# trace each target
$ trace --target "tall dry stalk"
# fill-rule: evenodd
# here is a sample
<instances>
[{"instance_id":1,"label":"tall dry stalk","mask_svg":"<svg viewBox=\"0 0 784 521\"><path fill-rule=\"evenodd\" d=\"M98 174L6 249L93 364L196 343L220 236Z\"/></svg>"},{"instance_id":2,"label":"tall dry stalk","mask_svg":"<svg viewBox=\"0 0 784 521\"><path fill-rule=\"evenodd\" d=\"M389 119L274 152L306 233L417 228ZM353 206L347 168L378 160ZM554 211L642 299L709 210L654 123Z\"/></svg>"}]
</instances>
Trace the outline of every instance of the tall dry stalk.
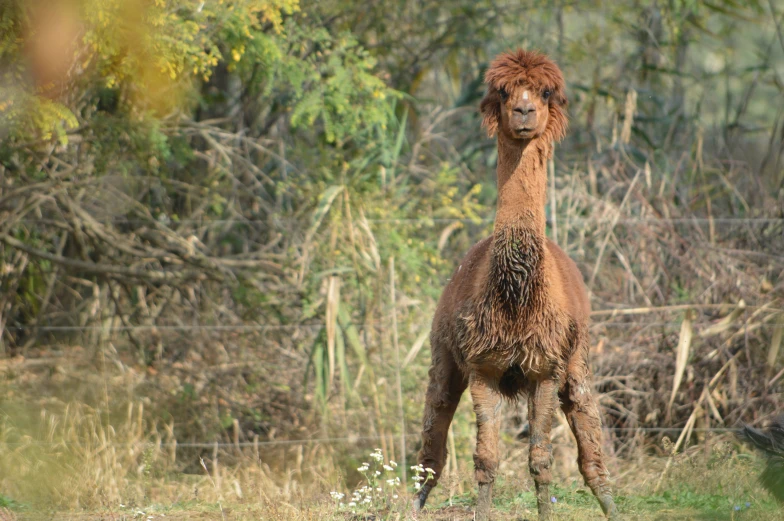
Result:
<instances>
[{"instance_id":1,"label":"tall dry stalk","mask_svg":"<svg viewBox=\"0 0 784 521\"><path fill-rule=\"evenodd\" d=\"M400 419L400 441L402 477L403 483L407 484L406 445L406 432L405 413L403 403L401 372L401 363L398 333L396 291L395 268L394 257L390 257L389 264L390 277L391 307L392 331L393 347L395 355L395 366L398 410Z\"/></svg>"}]
</instances>

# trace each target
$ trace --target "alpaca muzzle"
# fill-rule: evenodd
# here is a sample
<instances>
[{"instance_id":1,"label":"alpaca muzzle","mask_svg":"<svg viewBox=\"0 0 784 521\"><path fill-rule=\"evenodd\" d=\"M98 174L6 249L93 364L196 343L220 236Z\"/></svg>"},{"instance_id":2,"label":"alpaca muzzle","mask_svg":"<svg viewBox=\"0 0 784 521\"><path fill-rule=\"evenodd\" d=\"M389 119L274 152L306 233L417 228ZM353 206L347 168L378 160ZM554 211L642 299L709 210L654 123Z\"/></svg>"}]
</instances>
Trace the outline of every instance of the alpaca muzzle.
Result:
<instances>
[{"instance_id":1,"label":"alpaca muzzle","mask_svg":"<svg viewBox=\"0 0 784 521\"><path fill-rule=\"evenodd\" d=\"M512 128L522 133L526 132L530 132L536 129L537 123L537 116L535 106L531 103L526 103L526 104L516 107L513 112L511 120Z\"/></svg>"}]
</instances>

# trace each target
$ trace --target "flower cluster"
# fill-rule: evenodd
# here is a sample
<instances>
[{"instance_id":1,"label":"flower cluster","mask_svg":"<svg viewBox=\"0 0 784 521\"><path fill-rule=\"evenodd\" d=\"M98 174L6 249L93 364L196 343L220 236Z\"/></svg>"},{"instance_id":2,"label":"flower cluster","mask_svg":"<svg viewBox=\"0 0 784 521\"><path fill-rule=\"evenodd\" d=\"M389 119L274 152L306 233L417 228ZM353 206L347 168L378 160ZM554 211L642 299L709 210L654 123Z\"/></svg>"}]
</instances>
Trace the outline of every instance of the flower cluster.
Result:
<instances>
[{"instance_id":1,"label":"flower cluster","mask_svg":"<svg viewBox=\"0 0 784 521\"><path fill-rule=\"evenodd\" d=\"M341 500L346 496L338 492L330 492L331 496L339 508L347 507L351 509L353 513L383 508L390 505L391 501L399 498L398 492L401 482L400 477L396 475L397 462L393 461L385 462L383 454L381 449L375 449L370 455L370 461L362 463L357 469L365 478L365 483L353 491L349 502L345 506Z\"/></svg>"},{"instance_id":2,"label":"flower cluster","mask_svg":"<svg viewBox=\"0 0 784 521\"><path fill-rule=\"evenodd\" d=\"M435 477L435 471L430 468L426 468L419 464L420 465L410 466L411 470L415 472L415 475L411 478L414 482L414 487L417 492L428 482Z\"/></svg>"}]
</instances>

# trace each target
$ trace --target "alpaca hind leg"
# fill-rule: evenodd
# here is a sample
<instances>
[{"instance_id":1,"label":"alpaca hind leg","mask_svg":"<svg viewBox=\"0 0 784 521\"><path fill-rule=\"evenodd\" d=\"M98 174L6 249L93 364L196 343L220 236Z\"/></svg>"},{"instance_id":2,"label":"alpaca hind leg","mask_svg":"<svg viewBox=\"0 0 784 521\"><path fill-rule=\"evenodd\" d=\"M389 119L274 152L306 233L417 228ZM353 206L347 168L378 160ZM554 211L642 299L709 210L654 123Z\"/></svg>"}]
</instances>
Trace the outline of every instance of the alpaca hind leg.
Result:
<instances>
[{"instance_id":1,"label":"alpaca hind leg","mask_svg":"<svg viewBox=\"0 0 784 521\"><path fill-rule=\"evenodd\" d=\"M475 516L475 521L488 521L492 502L492 489L499 458L498 451L498 438L500 426L500 409L502 400L501 396L493 382L498 380L486 375L472 373L470 380L470 388L477 424L477 441L474 455L475 475L479 489L477 505Z\"/></svg>"},{"instance_id":2,"label":"alpaca hind leg","mask_svg":"<svg viewBox=\"0 0 784 521\"><path fill-rule=\"evenodd\" d=\"M429 382L425 402L425 408L423 417L422 448L418 455L418 463L424 467L432 469L435 473L416 493L413 502L414 509L419 510L424 506L430 492L439 480L446 461L447 454L446 443L449 427L461 397L467 386L467 381L449 353L438 357L438 351L434 350L433 360L429 373Z\"/></svg>"},{"instance_id":3,"label":"alpaca hind leg","mask_svg":"<svg viewBox=\"0 0 784 521\"><path fill-rule=\"evenodd\" d=\"M529 469L535 483L536 489L537 505L540 521L548 521L552 519L552 510L549 486L552 480L552 456L551 431L553 418L558 402L558 392L559 382L554 378L546 378L533 384L529 397L529 416L530 436Z\"/></svg>"},{"instance_id":4,"label":"alpaca hind leg","mask_svg":"<svg viewBox=\"0 0 784 521\"><path fill-rule=\"evenodd\" d=\"M601 446L601 420L597 406L588 385L587 371L583 371L577 375L570 373L562 396L562 407L577 442L579 468L586 484L597 498L604 513L610 519L617 519L617 509L613 500L609 480L609 474L604 462Z\"/></svg>"}]
</instances>

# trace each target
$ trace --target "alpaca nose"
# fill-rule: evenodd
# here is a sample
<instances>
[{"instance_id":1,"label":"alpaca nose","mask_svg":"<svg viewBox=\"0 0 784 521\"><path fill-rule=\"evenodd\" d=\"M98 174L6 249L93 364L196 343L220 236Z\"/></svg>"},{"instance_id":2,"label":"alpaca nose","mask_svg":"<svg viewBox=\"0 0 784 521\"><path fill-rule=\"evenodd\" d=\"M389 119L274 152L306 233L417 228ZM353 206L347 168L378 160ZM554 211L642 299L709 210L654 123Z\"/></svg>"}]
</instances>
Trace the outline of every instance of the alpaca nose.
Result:
<instances>
[{"instance_id":1,"label":"alpaca nose","mask_svg":"<svg viewBox=\"0 0 784 521\"><path fill-rule=\"evenodd\" d=\"M533 103L526 103L526 104L519 106L514 109L514 113L515 111L523 116L527 116L530 112L535 112L535 107Z\"/></svg>"}]
</instances>

